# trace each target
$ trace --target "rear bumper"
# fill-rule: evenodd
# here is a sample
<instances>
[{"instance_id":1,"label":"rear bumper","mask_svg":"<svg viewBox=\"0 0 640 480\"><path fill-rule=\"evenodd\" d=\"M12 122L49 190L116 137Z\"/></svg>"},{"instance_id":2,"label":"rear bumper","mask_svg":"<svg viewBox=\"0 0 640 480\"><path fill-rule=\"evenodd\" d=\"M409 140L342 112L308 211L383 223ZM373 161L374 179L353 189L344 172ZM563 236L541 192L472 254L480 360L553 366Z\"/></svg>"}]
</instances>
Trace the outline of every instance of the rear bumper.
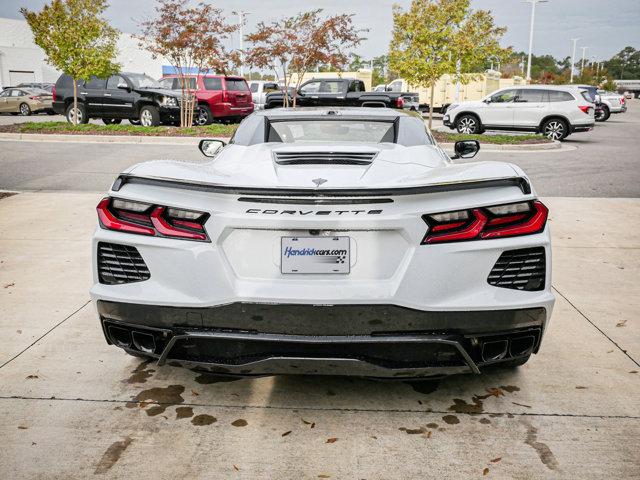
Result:
<instances>
[{"instance_id":1,"label":"rear bumper","mask_svg":"<svg viewBox=\"0 0 640 480\"><path fill-rule=\"evenodd\" d=\"M52 103L53 111L57 113L58 114L63 115L66 113L65 110L65 102L61 101L53 101Z\"/></svg>"},{"instance_id":2,"label":"rear bumper","mask_svg":"<svg viewBox=\"0 0 640 480\"><path fill-rule=\"evenodd\" d=\"M234 117L245 117L251 114L254 110L254 105L252 104L247 105L243 106L235 106L228 103L217 103L210 106L212 113L215 118Z\"/></svg>"},{"instance_id":3,"label":"rear bumper","mask_svg":"<svg viewBox=\"0 0 640 480\"><path fill-rule=\"evenodd\" d=\"M587 132L593 130L595 123L588 123L590 124L586 124L572 125L571 131L572 133L583 132Z\"/></svg>"},{"instance_id":4,"label":"rear bumper","mask_svg":"<svg viewBox=\"0 0 640 480\"><path fill-rule=\"evenodd\" d=\"M308 374L349 375L394 378L435 376L466 372L479 373L481 367L528 355L538 350L547 319L546 308L473 311L425 311L390 305L342 305L322 306L306 304L268 304L234 303L217 307L193 308L132 304L98 300L96 305L107 342L130 351L141 352L158 359L159 364L169 363L232 375Z\"/></svg>"}]
</instances>

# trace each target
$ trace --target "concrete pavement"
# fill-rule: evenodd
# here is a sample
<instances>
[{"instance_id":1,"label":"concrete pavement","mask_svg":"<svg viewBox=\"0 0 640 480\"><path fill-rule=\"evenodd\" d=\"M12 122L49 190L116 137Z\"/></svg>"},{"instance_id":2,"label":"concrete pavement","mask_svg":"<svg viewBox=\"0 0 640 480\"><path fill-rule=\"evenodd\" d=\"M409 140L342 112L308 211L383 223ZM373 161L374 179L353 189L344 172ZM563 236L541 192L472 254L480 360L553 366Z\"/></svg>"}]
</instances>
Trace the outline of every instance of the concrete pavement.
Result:
<instances>
[{"instance_id":1,"label":"concrete pavement","mask_svg":"<svg viewBox=\"0 0 640 480\"><path fill-rule=\"evenodd\" d=\"M22 193L0 200L0 356L0 478L156 478L160 479L349 478L384 479L429 478L640 478L640 325L635 314L640 304L640 226L640 199L548 198L554 242L554 286L559 295L554 315L540 353L518 370L495 369L481 376L454 376L435 383L378 382L340 377L276 377L219 382L188 370L143 362L105 344L87 292L91 282L89 237L95 225L96 193Z\"/></svg>"}]
</instances>

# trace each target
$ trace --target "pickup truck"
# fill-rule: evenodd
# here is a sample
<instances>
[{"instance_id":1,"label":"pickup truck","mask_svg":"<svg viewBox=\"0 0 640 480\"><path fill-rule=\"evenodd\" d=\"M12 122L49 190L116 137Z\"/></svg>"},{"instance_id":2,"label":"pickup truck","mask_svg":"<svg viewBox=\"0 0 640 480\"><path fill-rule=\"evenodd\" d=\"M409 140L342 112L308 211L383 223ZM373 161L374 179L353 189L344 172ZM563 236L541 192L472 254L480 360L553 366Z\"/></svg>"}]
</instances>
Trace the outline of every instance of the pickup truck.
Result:
<instances>
[{"instance_id":1,"label":"pickup truck","mask_svg":"<svg viewBox=\"0 0 640 480\"><path fill-rule=\"evenodd\" d=\"M345 78L325 78L319 79L315 78L303 83L297 91L296 105L303 107L383 107L418 111L418 93L389 92L366 92L364 83L360 80ZM281 107L283 103L283 92L273 92L266 96L265 109ZM292 100L292 94L289 94L290 104Z\"/></svg>"},{"instance_id":2,"label":"pickup truck","mask_svg":"<svg viewBox=\"0 0 640 480\"><path fill-rule=\"evenodd\" d=\"M267 94L271 92L279 91L280 89L277 82L269 81L256 80L247 82L251 91L253 103L256 110L265 109L265 102Z\"/></svg>"}]
</instances>

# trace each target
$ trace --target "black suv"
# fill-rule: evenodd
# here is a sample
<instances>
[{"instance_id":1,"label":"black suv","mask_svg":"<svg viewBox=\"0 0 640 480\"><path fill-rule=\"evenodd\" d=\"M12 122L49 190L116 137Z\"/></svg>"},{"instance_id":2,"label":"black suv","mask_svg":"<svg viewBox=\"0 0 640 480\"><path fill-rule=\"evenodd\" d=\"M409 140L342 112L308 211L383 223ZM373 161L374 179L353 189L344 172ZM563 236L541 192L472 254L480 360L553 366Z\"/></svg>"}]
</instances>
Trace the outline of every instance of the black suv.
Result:
<instances>
[{"instance_id":1,"label":"black suv","mask_svg":"<svg viewBox=\"0 0 640 480\"><path fill-rule=\"evenodd\" d=\"M74 115L78 115L78 123L87 123L90 118L101 118L105 124L116 124L127 118L132 124L141 124L145 126L156 126L162 123L169 124L179 123L181 95L169 89L163 89L157 81L145 74L133 73L121 73L105 79L93 77L87 82L81 80L77 82L78 112L73 111L73 79L67 75L62 75L57 81L53 90L53 108L56 113L65 115L68 121L73 123Z\"/></svg>"}]
</instances>

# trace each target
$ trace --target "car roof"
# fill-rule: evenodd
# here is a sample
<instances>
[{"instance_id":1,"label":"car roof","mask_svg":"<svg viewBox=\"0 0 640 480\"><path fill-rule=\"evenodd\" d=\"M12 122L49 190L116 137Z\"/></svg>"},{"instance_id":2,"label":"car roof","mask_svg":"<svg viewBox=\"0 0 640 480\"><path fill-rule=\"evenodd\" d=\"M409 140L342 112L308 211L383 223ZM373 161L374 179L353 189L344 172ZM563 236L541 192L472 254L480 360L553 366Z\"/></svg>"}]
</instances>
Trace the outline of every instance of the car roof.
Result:
<instances>
[{"instance_id":1,"label":"car roof","mask_svg":"<svg viewBox=\"0 0 640 480\"><path fill-rule=\"evenodd\" d=\"M326 108L308 107L298 107L296 108L280 108L265 110L259 110L253 114L257 116L263 116L269 118L281 118L294 117L298 118L302 117L309 118L339 118L343 117L354 118L389 119L393 120L401 116L411 116L403 111L393 109L376 107L359 107L355 108L345 107L330 107Z\"/></svg>"},{"instance_id":2,"label":"car roof","mask_svg":"<svg viewBox=\"0 0 640 480\"><path fill-rule=\"evenodd\" d=\"M514 88L527 90L528 89L556 90L576 90L583 87L576 85L560 85L536 84L531 85L527 85L508 87L509 88Z\"/></svg>"}]
</instances>

